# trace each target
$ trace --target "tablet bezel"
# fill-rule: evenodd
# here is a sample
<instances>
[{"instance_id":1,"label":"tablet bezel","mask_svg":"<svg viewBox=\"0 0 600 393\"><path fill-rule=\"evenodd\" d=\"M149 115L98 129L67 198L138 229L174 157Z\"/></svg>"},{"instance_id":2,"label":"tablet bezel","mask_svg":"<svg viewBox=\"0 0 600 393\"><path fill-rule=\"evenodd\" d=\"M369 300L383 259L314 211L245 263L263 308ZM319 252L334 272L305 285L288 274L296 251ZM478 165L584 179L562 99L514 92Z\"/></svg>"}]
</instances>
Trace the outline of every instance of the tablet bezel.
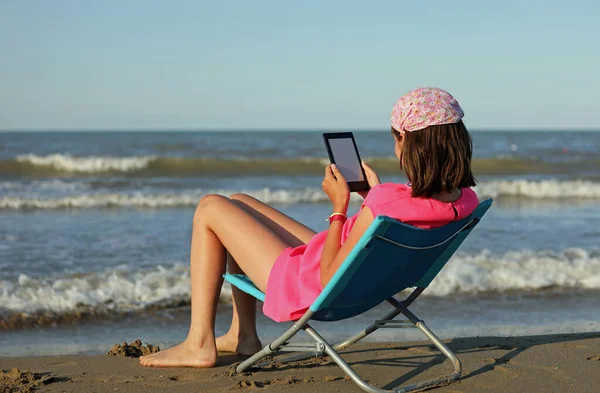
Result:
<instances>
[{"instance_id":1,"label":"tablet bezel","mask_svg":"<svg viewBox=\"0 0 600 393\"><path fill-rule=\"evenodd\" d=\"M362 165L361 157L360 157L353 133L351 132L338 132L334 133L323 133L323 138L330 161L330 162L335 164L335 160L329 142L330 139L344 139L351 138L355 151L357 157L359 162L360 168L363 174L364 181L360 181L348 182L349 189L351 192L366 191L371 190L367 180L366 174Z\"/></svg>"}]
</instances>

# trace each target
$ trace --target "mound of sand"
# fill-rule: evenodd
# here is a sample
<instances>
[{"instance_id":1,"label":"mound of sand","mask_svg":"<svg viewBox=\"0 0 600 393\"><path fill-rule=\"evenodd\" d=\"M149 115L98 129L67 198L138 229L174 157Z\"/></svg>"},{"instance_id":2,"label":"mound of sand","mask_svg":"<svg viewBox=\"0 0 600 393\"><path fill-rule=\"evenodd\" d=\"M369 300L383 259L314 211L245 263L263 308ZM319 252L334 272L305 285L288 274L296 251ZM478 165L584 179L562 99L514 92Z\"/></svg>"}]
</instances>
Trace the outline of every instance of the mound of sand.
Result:
<instances>
[{"instance_id":1,"label":"mound of sand","mask_svg":"<svg viewBox=\"0 0 600 393\"><path fill-rule=\"evenodd\" d=\"M56 381L55 377L47 374L35 373L28 371L22 371L16 368L14 368L9 371L0 370L0 393L26 393L33 392L37 388Z\"/></svg>"},{"instance_id":2,"label":"mound of sand","mask_svg":"<svg viewBox=\"0 0 600 393\"><path fill-rule=\"evenodd\" d=\"M159 352L160 350L159 346L154 346L151 344L142 345L142 341L140 339L136 339L133 343L129 344L125 342L118 344L113 345L113 346L107 354L113 356L120 356L136 358Z\"/></svg>"}]
</instances>

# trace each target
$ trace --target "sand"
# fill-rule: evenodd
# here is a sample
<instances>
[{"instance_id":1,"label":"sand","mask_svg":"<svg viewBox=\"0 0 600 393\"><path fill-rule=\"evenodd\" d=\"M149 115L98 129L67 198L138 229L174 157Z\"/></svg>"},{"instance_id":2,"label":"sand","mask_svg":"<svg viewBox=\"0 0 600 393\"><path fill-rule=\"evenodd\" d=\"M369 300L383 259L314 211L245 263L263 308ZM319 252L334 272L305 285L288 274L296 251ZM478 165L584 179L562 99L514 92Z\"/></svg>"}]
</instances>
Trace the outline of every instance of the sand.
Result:
<instances>
[{"instance_id":1,"label":"sand","mask_svg":"<svg viewBox=\"0 0 600 393\"><path fill-rule=\"evenodd\" d=\"M144 345L140 339L138 339L129 345L126 341L120 344L115 344L107 353L107 355L114 356L122 356L126 357L137 358L159 352L160 350L159 346L155 346L151 344Z\"/></svg>"},{"instance_id":2,"label":"sand","mask_svg":"<svg viewBox=\"0 0 600 393\"><path fill-rule=\"evenodd\" d=\"M47 392L244 392L362 392L329 358L273 367L249 373L231 375L231 365L244 359L230 354L222 354L217 367L212 369L174 369L141 367L135 358L105 355L89 356L63 356L6 358L0 359L0 368L13 376L21 376L28 372L26 380L36 377L44 382L20 382L3 377L0 381L0 392L42 391ZM463 392L544 392L600 392L600 333L586 333L517 337L485 337L453 339L445 341L458 355L463 364L463 376L460 381L435 389L436 392L456 393ZM399 384L410 383L451 372L451 365L427 342L410 343L359 343L343 352L343 356L359 374L379 387L388 389Z\"/></svg>"}]
</instances>

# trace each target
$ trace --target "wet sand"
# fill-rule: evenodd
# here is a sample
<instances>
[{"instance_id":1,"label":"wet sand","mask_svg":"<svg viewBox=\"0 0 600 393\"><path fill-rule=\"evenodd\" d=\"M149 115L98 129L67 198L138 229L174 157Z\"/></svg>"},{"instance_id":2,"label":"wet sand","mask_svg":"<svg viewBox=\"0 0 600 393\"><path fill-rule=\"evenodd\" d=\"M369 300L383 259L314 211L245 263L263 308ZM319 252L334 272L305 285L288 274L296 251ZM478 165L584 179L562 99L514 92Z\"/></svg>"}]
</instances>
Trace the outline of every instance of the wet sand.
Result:
<instances>
[{"instance_id":1,"label":"wet sand","mask_svg":"<svg viewBox=\"0 0 600 393\"><path fill-rule=\"evenodd\" d=\"M236 392L253 391L286 392L362 392L355 384L347 379L341 369L328 358L272 367L248 373L231 375L231 365L244 359L238 356L222 354L217 367L212 369L190 369L145 368L139 365L137 359L120 356L101 355L4 358L0 360L0 369L7 371L0 380L0 392L42 391L47 392ZM483 337L454 339L445 341L458 355L463 364L463 375L460 381L435 389L440 392L525 392L529 393L568 392L600 392L600 333L583 333L516 337ZM389 389L400 384L411 383L452 372L450 362L427 342L409 343L364 343L349 348L341 354L362 377L381 388ZM21 374L16 373L12 368L18 368Z\"/></svg>"}]
</instances>

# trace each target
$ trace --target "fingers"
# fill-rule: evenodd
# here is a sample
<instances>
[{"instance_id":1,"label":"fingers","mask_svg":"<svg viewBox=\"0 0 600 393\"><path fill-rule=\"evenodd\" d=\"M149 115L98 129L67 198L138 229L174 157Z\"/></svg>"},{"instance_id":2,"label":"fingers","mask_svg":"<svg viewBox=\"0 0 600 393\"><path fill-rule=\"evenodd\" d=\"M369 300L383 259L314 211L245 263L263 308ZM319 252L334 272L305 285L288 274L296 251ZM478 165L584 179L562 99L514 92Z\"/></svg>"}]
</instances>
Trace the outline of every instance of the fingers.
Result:
<instances>
[{"instance_id":1,"label":"fingers","mask_svg":"<svg viewBox=\"0 0 600 393\"><path fill-rule=\"evenodd\" d=\"M340 181L341 180L345 182L345 179L335 164L325 165L325 179L336 181Z\"/></svg>"},{"instance_id":2,"label":"fingers","mask_svg":"<svg viewBox=\"0 0 600 393\"><path fill-rule=\"evenodd\" d=\"M325 179L333 179L334 177L334 175L331 168L333 164L329 165L326 165L325 168Z\"/></svg>"},{"instance_id":3,"label":"fingers","mask_svg":"<svg viewBox=\"0 0 600 393\"><path fill-rule=\"evenodd\" d=\"M380 180L378 174L368 165L363 161L361 163L365 171L365 174L367 178L369 185L372 187L376 185L380 184Z\"/></svg>"},{"instance_id":4,"label":"fingers","mask_svg":"<svg viewBox=\"0 0 600 393\"><path fill-rule=\"evenodd\" d=\"M332 164L331 167L333 174L338 181L344 181L345 183L345 179L341 173L338 168L335 164Z\"/></svg>"},{"instance_id":5,"label":"fingers","mask_svg":"<svg viewBox=\"0 0 600 393\"><path fill-rule=\"evenodd\" d=\"M350 196L350 191L347 183L338 168L333 164L325 166L325 176L322 183L322 188L333 203L335 210L345 212L347 208Z\"/></svg>"}]
</instances>

